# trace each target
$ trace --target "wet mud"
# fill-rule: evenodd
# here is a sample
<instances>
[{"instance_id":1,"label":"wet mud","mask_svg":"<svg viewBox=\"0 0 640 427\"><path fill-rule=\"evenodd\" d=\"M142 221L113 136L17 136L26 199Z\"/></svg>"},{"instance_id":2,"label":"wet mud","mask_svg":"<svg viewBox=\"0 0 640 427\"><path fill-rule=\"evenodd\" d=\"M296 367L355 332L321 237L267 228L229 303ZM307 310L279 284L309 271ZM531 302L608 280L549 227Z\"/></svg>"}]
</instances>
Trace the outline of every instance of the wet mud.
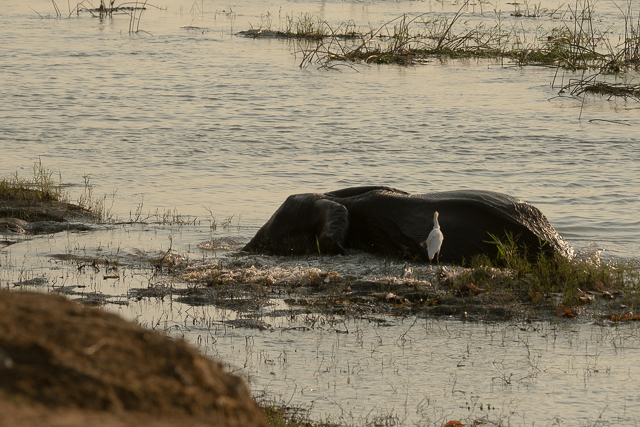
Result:
<instances>
[{"instance_id":1,"label":"wet mud","mask_svg":"<svg viewBox=\"0 0 640 427\"><path fill-rule=\"evenodd\" d=\"M214 306L261 318L267 310L271 316L277 315L269 307L276 301L283 301L288 308L280 315L297 316L310 313L357 317L382 314L396 316L448 317L469 321L535 321L548 320L558 317L578 317L595 320L629 312L629 295L609 288L604 283L593 283L593 290L586 290L576 295L570 307L565 307L566 296L562 293L542 295L529 293L524 280L520 289L480 288L468 280L473 269L452 265L440 266L386 259L375 255L354 252L345 256L325 257L301 257L257 256L235 251L213 260L199 261L173 258L171 268L165 273L177 279L171 286L163 285L131 290L129 295L133 298L171 298L175 301L192 306ZM511 272L506 269L492 268L490 280L497 284L510 279Z\"/></svg>"},{"instance_id":2,"label":"wet mud","mask_svg":"<svg viewBox=\"0 0 640 427\"><path fill-rule=\"evenodd\" d=\"M5 246L18 242L26 235L52 234L67 231L87 231L92 229L91 223L95 221L95 215L88 210L75 204L54 200L38 200L37 196L28 190L24 190L29 196L17 200L6 197L0 197L0 245Z\"/></svg>"}]
</instances>

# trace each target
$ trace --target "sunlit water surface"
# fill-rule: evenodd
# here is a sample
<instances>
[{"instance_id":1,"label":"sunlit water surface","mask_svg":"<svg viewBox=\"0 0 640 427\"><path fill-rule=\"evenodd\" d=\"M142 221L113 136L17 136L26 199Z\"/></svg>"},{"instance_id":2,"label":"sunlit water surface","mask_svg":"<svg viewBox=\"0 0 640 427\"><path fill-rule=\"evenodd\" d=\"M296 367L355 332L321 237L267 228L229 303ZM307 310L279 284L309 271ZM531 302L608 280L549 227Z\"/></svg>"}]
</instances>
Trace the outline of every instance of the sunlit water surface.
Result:
<instances>
[{"instance_id":1,"label":"sunlit water surface","mask_svg":"<svg viewBox=\"0 0 640 427\"><path fill-rule=\"evenodd\" d=\"M167 0L144 12L138 34L129 34L130 19L125 14L102 20L86 15L56 18L51 1L4 2L0 23L0 174L30 175L34 161L59 173L74 198L82 192L85 176L89 176L97 198L108 193L107 206L115 218L171 212L197 219L192 227L135 226L85 233L68 233L21 242L3 249L0 286L7 287L19 280L45 276L49 285L109 295L107 308L150 327L161 328L190 340L208 355L220 359L248 378L255 393L312 408L312 416L355 425L379 419L426 426L453 418L503 420L512 425L591 424L638 424L638 330L633 324L616 327L571 323L523 325L404 319L287 318L269 310L287 310L280 300L260 315L271 328L260 331L233 324L239 313L211 307L190 307L168 300L129 300L127 291L158 280L143 266L149 257L171 247L198 257L212 256L196 249L197 244L228 233L240 242L247 241L289 194L330 190L364 184L390 185L414 193L467 188L488 189L512 194L536 205L577 249L601 250L612 259L637 259L640 247L640 143L638 104L632 101L561 97L551 85L557 70L545 68L520 68L499 62L435 61L417 66L359 66L339 72L300 67L297 45L285 41L247 39L234 34L270 21L277 30L289 16L311 12L335 24L351 19L360 27L377 26L403 13L453 14L461 5L446 2L328 1L243 1L228 3ZM106 280L68 263L61 254L84 252L90 257L118 258L130 269L117 280ZM467 20L494 20L494 9L503 10L507 20L514 5L474 4L465 10ZM600 2L601 25L619 21L614 3ZM212 220L232 227L209 228ZM570 76L560 71L556 79L567 80Z\"/></svg>"}]
</instances>

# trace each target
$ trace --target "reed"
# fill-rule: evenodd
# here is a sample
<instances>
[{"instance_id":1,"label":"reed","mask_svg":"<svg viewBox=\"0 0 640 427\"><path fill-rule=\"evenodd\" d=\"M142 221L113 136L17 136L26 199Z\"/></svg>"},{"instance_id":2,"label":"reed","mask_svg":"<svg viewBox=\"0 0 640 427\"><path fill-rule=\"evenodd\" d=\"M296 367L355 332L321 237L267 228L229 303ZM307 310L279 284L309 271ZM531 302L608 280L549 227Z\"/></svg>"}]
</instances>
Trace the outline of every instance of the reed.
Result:
<instances>
[{"instance_id":1,"label":"reed","mask_svg":"<svg viewBox=\"0 0 640 427\"><path fill-rule=\"evenodd\" d=\"M338 62L353 68L357 63L368 63L409 65L435 58L482 58L507 59L520 66L545 66L572 71L589 71L580 79L573 79L569 86L561 88L561 93L570 92L573 96L587 93L638 98L638 86L619 81L611 82L612 78L640 70L640 21L629 0L625 8L619 8L625 26L619 42L613 43L610 28L598 29L594 0L579 0L562 8L550 10L534 4L524 3L524 9L517 8L509 22L505 21L503 13L496 11L493 23L486 21L470 26L463 13L469 4L467 0L453 16L426 13L415 16L401 15L376 28L365 30L357 28L353 22L345 23L334 29L327 23L302 15L295 20L287 16L287 30L276 33L278 37L305 40L298 44L297 52L303 56L299 65L303 68L313 64L321 68L335 68ZM533 29L517 23L520 18L536 18L541 16L553 18L561 24L550 28L538 26ZM269 32L261 28L244 34L258 37L261 33L268 36Z\"/></svg>"},{"instance_id":2,"label":"reed","mask_svg":"<svg viewBox=\"0 0 640 427\"><path fill-rule=\"evenodd\" d=\"M147 0L145 0L139 4L138 0L135 3L135 7L131 7L129 10L130 19L129 28L129 34L137 33L141 30L139 28L143 12L146 10ZM114 0L111 0L113 4Z\"/></svg>"},{"instance_id":3,"label":"reed","mask_svg":"<svg viewBox=\"0 0 640 427\"><path fill-rule=\"evenodd\" d=\"M71 204L71 197L62 181L61 173L52 171L43 166L41 159L33 165L32 177L28 179L23 177L17 172L7 177L0 179L0 200L10 207L16 207L19 212L24 211L19 217L28 216L28 212L25 208L35 207L60 206L60 204ZM112 219L112 206L107 206L107 195L99 198L95 198L93 185L89 175L84 177L84 186L81 194L75 204L77 206L88 212L91 218L98 221L108 221ZM112 195L112 199L115 199L115 190ZM11 208L9 212L15 212Z\"/></svg>"},{"instance_id":4,"label":"reed","mask_svg":"<svg viewBox=\"0 0 640 427\"><path fill-rule=\"evenodd\" d=\"M94 193L94 187L90 175L83 175L84 185L83 190L77 201L77 205L90 212L95 219L101 222L105 222L113 220L112 208L115 198L116 190L111 195L111 205L107 206L107 195L100 197L96 197Z\"/></svg>"},{"instance_id":5,"label":"reed","mask_svg":"<svg viewBox=\"0 0 640 427\"><path fill-rule=\"evenodd\" d=\"M152 221L157 224L164 225L196 225L198 222L198 218L195 216L185 215L178 212L177 208L169 209L164 208L161 212L158 208L153 215L149 215L148 217L152 217L156 220Z\"/></svg>"},{"instance_id":6,"label":"reed","mask_svg":"<svg viewBox=\"0 0 640 427\"><path fill-rule=\"evenodd\" d=\"M115 0L110 0L107 2L104 0L100 0L100 4L97 8L88 0L83 0L82 2L78 3L74 9L70 10L69 16L74 12L78 14L85 12L89 13L95 17L102 18L112 17L115 14L127 14L133 16L137 13L141 16L142 11L146 10L147 2L146 0L142 1L137 0L118 4L115 3Z\"/></svg>"}]
</instances>

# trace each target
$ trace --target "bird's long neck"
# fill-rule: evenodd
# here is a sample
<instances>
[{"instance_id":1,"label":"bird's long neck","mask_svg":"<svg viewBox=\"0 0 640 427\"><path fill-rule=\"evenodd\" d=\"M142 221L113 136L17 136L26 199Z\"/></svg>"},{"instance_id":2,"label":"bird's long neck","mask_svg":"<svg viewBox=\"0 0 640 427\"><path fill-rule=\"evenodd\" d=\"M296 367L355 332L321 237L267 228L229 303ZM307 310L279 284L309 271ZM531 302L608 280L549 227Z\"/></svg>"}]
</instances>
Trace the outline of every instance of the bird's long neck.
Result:
<instances>
[{"instance_id":1,"label":"bird's long neck","mask_svg":"<svg viewBox=\"0 0 640 427\"><path fill-rule=\"evenodd\" d=\"M434 229L439 229L440 227L438 221L438 212L434 213Z\"/></svg>"}]
</instances>

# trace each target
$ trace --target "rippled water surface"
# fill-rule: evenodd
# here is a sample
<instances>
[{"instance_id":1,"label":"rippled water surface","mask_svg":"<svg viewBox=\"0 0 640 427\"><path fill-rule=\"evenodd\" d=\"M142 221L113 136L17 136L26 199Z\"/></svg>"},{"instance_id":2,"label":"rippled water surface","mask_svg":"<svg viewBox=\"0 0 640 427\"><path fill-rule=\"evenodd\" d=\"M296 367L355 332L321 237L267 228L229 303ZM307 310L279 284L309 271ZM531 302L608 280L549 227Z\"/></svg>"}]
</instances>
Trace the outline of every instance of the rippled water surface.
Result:
<instances>
[{"instance_id":1,"label":"rippled water surface","mask_svg":"<svg viewBox=\"0 0 640 427\"><path fill-rule=\"evenodd\" d=\"M117 191L113 211L123 217L143 201L148 210L177 208L181 214L207 216L206 206L220 217L240 215L248 237L266 220L289 193L325 191L353 185L385 184L416 193L465 188L482 188L509 193L539 206L559 231L578 247L591 242L617 256L637 257L640 238L640 162L638 103L596 98L583 101L561 96L551 85L557 70L486 62L434 62L419 66L357 66L357 71L329 72L309 67L301 70L295 44L284 41L247 39L233 34L263 24L269 15L273 28L283 28L286 17L307 12L336 23L351 19L362 28L374 27L403 13L449 16L460 7L450 2L273 2L267 1L234 3L166 1L143 13L139 33L130 35L127 14L101 20L86 13L56 19L51 2L43 1L5 2L0 24L3 48L0 52L0 141L2 153L0 173L29 172L32 164L40 158L46 168L61 172L64 181L82 186L82 175L89 175L99 195ZM494 9L504 10L505 20L514 6L485 3L468 7L465 18L494 22ZM600 2L597 9L605 24L619 13L612 2ZM557 80L570 78L560 71Z\"/></svg>"},{"instance_id":2,"label":"rippled water surface","mask_svg":"<svg viewBox=\"0 0 640 427\"><path fill-rule=\"evenodd\" d=\"M247 241L289 194L330 190L364 184L388 185L416 193L466 188L488 189L515 195L539 207L563 236L578 249L590 246L613 258L637 258L640 251L640 106L637 102L593 97L582 99L560 96L551 82L566 81L574 75L542 66L521 68L499 61L432 61L416 66L358 66L338 72L301 67L298 44L274 39L248 39L235 34L268 23L279 30L288 17L310 12L336 25L349 20L362 27L376 27L404 13L452 17L461 4L433 1L239 1L235 2L164 0L143 12L138 33L129 34L129 15L100 19L86 13L69 15L68 5L58 1L63 17L57 19L51 1L3 1L0 21L0 174L30 175L35 161L60 174L74 198L81 194L85 176L89 176L98 197L106 193L114 216L127 220L132 212L172 212L220 222L232 217L234 239ZM484 325L392 319L344 322L350 334L336 334L333 329L299 330L274 316L275 332L226 328L224 320L237 314L165 306L144 301L114 310L147 324L156 324L159 315L207 353L218 356L250 378L255 393L266 392L297 404L312 405L316 415L354 424L390 414L407 423L433 423L450 417L490 415L516 425L551 425L556 418L596 423L601 412L606 420L638 424L638 330L587 325ZM212 237L204 225L181 236L163 229L129 229L123 234L62 237L15 244L3 254L33 276L58 269L48 245L57 253L80 248L131 247L131 264L137 250L145 256L175 244L184 250ZM497 9L511 25L532 25L510 17L513 4L481 3L464 8L465 20L494 22ZM620 27L619 11L611 1L597 3L598 25ZM100 283L84 284L114 296L127 291ZM533 25L560 25L560 20L539 19ZM32 257L48 262L23 266ZM0 278L8 284L15 279L14 272ZM130 286L145 286L143 274Z\"/></svg>"}]
</instances>

